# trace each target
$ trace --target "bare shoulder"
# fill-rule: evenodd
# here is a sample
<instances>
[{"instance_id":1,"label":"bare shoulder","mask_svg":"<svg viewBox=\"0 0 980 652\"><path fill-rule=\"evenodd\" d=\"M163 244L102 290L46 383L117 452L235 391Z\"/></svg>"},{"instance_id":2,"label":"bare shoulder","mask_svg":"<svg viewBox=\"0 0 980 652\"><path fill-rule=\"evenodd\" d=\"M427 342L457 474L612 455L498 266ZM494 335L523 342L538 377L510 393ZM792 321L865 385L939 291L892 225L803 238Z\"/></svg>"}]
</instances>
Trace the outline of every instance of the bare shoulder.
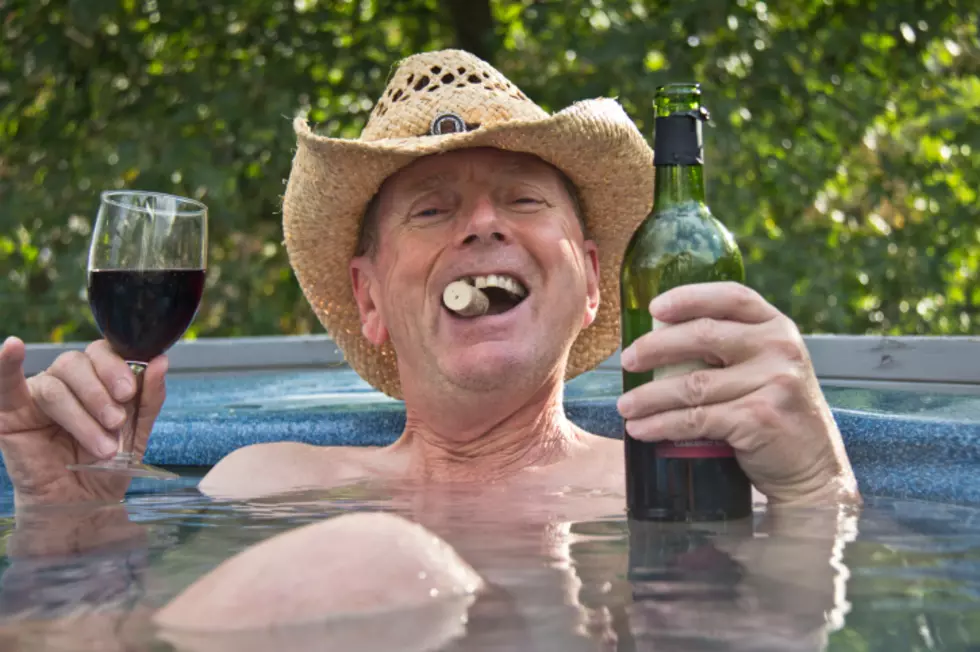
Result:
<instances>
[{"instance_id":1,"label":"bare shoulder","mask_svg":"<svg viewBox=\"0 0 980 652\"><path fill-rule=\"evenodd\" d=\"M297 442L276 442L250 445L234 451L218 462L200 482L198 488L207 495L219 498L243 499L306 489L322 489L358 480L371 474L366 462L380 453L378 448L316 446Z\"/></svg>"}]
</instances>

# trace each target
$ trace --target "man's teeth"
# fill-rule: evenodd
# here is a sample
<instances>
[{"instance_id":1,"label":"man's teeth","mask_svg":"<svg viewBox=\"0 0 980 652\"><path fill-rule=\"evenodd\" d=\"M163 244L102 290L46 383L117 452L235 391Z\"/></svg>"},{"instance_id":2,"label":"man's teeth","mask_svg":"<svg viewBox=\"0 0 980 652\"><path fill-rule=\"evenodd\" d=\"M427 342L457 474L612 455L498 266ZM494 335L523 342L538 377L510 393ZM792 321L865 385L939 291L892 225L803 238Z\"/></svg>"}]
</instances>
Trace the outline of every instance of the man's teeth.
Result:
<instances>
[{"instance_id":1,"label":"man's teeth","mask_svg":"<svg viewBox=\"0 0 980 652\"><path fill-rule=\"evenodd\" d=\"M526 289L517 280L512 277L504 275L492 275L469 277L467 280L477 288L481 288L494 287L503 289L519 297L524 297L527 293Z\"/></svg>"}]
</instances>

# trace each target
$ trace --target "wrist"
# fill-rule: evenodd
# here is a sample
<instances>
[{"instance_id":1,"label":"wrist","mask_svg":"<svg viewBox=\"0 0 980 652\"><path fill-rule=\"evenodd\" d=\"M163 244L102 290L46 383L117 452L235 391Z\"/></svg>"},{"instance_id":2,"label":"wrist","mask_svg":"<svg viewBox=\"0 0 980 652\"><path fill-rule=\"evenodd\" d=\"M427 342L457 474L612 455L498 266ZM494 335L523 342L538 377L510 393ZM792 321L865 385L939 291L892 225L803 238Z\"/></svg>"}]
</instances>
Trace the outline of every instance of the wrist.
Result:
<instances>
[{"instance_id":1,"label":"wrist","mask_svg":"<svg viewBox=\"0 0 980 652\"><path fill-rule=\"evenodd\" d=\"M847 506L858 507L864 503L858 488L856 479L850 471L838 473L827 478L823 478L795 486L788 490L767 494L770 507L783 508L831 507Z\"/></svg>"}]
</instances>

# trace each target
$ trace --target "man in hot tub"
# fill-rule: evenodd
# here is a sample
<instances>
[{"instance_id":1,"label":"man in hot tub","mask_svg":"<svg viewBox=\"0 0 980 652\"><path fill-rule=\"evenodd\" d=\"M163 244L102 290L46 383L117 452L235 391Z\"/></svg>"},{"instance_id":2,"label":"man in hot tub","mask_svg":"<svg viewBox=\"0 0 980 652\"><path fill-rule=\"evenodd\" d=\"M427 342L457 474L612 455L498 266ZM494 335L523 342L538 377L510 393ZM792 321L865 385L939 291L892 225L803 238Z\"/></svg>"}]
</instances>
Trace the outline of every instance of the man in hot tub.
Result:
<instances>
[{"instance_id":1,"label":"man in hot tub","mask_svg":"<svg viewBox=\"0 0 980 652\"><path fill-rule=\"evenodd\" d=\"M652 151L616 101L606 99L585 101L550 116L489 65L459 50L419 54L400 63L358 140L328 139L313 134L302 119L295 122L299 143L284 201L285 240L295 273L312 306L353 369L379 390L405 401L406 428L397 442L384 448L319 447L287 442L247 446L227 456L200 482L203 492L225 496L258 495L348 482L365 476L402 477L441 483L518 481L528 474L555 484L623 488L622 443L584 432L565 416L561 402L564 381L593 368L619 346L618 272L629 235L650 210L653 184ZM751 289L731 282L680 287L663 295L651 306L656 317L675 326L648 334L622 353L622 366L635 371L689 359L709 360L715 368L655 381L622 396L618 403L629 436L650 441L708 437L728 441L756 488L772 503L809 504L860 500L838 429L819 387L803 341L794 323ZM103 340L61 356L44 372L26 381L22 371L23 345L9 338L0 352L0 445L19 505L122 498L128 483L106 475L67 472L66 463L111 457L116 447L111 431L123 421L122 406L135 392L131 373ZM450 312L442 302L446 286L460 279L492 288L489 314L466 318ZM165 357L159 357L147 369L139 429L140 450L164 401Z\"/></svg>"},{"instance_id":2,"label":"man in hot tub","mask_svg":"<svg viewBox=\"0 0 980 652\"><path fill-rule=\"evenodd\" d=\"M571 486L623 493L624 467L622 442L585 432L566 417L562 402L564 382L605 360L619 345L618 273L625 243L652 206L652 150L618 103L610 99L588 100L549 116L491 66L460 50L413 55L399 64L358 140L330 139L313 134L303 119L295 122L298 146L284 200L284 233L290 261L307 299L353 369L380 391L404 401L407 419L401 438L386 448L319 447L287 442L247 446L222 459L199 484L203 492L218 497L248 497L383 478L449 483ZM657 318L674 326L647 334L620 355L624 368L637 371L692 359L708 360L714 367L650 383L621 396L617 404L629 436L648 441L712 438L729 442L756 489L773 505L828 505L861 502L856 482L840 436L796 325L751 289L731 282L679 287L659 297L650 308ZM46 372L25 380L22 342L11 337L0 351L0 447L20 506L122 499L129 482L107 475L69 472L65 464L111 457L116 448L111 432L123 421L122 405L134 395L134 383L126 364L102 341L59 357ZM159 357L147 368L137 449L141 451L164 401L165 356ZM442 299L448 285L460 281L488 288L489 312L466 318L449 310Z\"/></svg>"}]
</instances>

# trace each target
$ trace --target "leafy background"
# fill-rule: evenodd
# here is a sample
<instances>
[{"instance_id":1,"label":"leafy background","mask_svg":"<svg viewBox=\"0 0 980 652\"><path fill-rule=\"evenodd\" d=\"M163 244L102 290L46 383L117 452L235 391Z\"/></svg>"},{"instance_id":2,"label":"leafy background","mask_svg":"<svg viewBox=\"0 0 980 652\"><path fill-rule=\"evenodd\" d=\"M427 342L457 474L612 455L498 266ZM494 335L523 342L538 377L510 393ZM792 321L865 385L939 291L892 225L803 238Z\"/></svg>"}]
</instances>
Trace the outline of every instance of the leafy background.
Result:
<instances>
[{"instance_id":1,"label":"leafy background","mask_svg":"<svg viewBox=\"0 0 980 652\"><path fill-rule=\"evenodd\" d=\"M980 237L977 194L980 182L980 42L977 3L963 0L798 0L776 3L705 0L520 0L212 0L0 0L0 330L33 341L87 340L98 336L85 301L83 268L99 190L122 187L149 188L198 197L211 207L210 269L205 299L189 337L322 332L295 283L282 246L279 205L294 145L289 118L305 110L325 135L357 136L395 61L418 50L461 46L489 60L542 105L555 111L580 98L617 95L648 137L652 135L652 100L657 85L671 81L699 79L714 120L707 130L708 196L714 212L736 232L746 257L748 282L810 333L969 334L978 332Z\"/></svg>"}]
</instances>

